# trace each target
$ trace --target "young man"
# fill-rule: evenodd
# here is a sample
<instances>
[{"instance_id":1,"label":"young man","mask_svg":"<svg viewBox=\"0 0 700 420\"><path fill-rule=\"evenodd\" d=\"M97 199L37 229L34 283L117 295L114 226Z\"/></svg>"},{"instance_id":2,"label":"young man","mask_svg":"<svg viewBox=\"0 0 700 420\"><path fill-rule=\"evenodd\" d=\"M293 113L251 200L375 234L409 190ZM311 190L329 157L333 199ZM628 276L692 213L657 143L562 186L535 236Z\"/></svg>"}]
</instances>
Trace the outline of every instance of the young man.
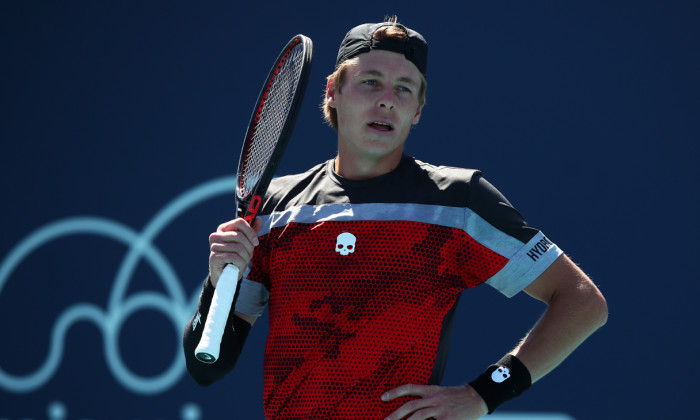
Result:
<instances>
[{"instance_id":1,"label":"young man","mask_svg":"<svg viewBox=\"0 0 700 420\"><path fill-rule=\"evenodd\" d=\"M267 419L382 419L476 419L519 394L559 364L608 317L605 300L590 279L539 231L528 226L506 199L475 170L433 166L405 155L402 148L413 124L418 124L425 101L427 44L420 34L395 22L355 26L345 37L339 50L336 70L328 79L324 110L327 120L338 132L338 156L302 174L275 179L269 189L261 214L252 227L240 218L223 224L211 235L210 274L204 284L198 312L185 329L184 346L189 372L203 386L220 379L232 369L252 324L267 306L270 326L264 361L264 406ZM454 306L461 291L486 282L508 296L523 291L549 306L532 330L505 356L466 386L440 387ZM246 271L226 332L219 361L211 366L198 362L193 354L203 328L195 319L205 319L220 273L229 262Z\"/></svg>"}]
</instances>

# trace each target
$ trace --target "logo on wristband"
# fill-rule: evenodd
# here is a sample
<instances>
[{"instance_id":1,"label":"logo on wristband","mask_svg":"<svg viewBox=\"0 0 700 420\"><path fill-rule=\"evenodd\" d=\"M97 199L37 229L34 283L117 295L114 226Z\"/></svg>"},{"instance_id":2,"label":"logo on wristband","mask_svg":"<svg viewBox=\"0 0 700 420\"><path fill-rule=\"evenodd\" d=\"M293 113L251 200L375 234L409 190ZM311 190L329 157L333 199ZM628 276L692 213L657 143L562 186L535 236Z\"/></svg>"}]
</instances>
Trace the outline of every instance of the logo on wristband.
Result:
<instances>
[{"instance_id":1,"label":"logo on wristband","mask_svg":"<svg viewBox=\"0 0 700 420\"><path fill-rule=\"evenodd\" d=\"M510 378L510 372L509 368L500 366L497 369L492 372L491 377L492 380L497 383L501 383Z\"/></svg>"}]
</instances>

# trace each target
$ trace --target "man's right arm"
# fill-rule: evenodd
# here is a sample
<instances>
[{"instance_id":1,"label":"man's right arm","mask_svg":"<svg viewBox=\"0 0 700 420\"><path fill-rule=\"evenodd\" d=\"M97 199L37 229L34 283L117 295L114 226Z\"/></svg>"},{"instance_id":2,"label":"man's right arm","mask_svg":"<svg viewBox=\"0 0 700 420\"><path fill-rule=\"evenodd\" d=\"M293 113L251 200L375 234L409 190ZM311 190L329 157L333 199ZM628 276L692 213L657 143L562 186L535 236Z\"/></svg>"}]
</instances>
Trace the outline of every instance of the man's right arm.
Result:
<instances>
[{"instance_id":1,"label":"man's right arm","mask_svg":"<svg viewBox=\"0 0 700 420\"><path fill-rule=\"evenodd\" d=\"M204 284L198 307L198 312L188 321L183 334L183 348L188 372L199 385L207 386L225 377L234 367L243 347L252 325L250 318L256 318L238 313L231 312L227 321L227 325L222 338L220 355L218 360L212 364L203 363L195 357L195 350L200 341L214 292L214 288L208 278Z\"/></svg>"},{"instance_id":2,"label":"man's right arm","mask_svg":"<svg viewBox=\"0 0 700 420\"><path fill-rule=\"evenodd\" d=\"M225 377L233 368L240 354L251 327L256 317L230 311L222 339L219 359L213 364L202 363L195 356L195 350L199 343L204 329L204 324L208 315L217 282L226 264L235 264L242 274L252 259L254 249L258 244L257 232L259 232L262 224L258 218L254 224L254 228L242 219L238 218L220 225L216 231L209 236L210 247L209 268L210 273L204 283L199 302L197 313L188 321L183 334L183 347L188 371L198 384L207 386Z\"/></svg>"}]
</instances>

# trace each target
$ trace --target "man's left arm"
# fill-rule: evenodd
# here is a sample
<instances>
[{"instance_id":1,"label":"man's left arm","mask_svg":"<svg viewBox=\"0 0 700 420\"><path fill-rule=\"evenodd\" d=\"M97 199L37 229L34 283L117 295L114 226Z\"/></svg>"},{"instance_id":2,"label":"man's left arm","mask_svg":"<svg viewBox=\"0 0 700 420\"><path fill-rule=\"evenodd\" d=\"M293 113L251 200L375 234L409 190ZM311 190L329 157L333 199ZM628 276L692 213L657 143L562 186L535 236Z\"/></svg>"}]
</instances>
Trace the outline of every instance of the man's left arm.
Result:
<instances>
[{"instance_id":1,"label":"man's left arm","mask_svg":"<svg viewBox=\"0 0 700 420\"><path fill-rule=\"evenodd\" d=\"M548 305L544 314L516 348L510 352L520 360L529 370L533 383L543 377L557 366L596 330L606 323L608 314L606 299L587 275L565 255L562 255L532 283L524 289L526 293Z\"/></svg>"},{"instance_id":2,"label":"man's left arm","mask_svg":"<svg viewBox=\"0 0 700 420\"><path fill-rule=\"evenodd\" d=\"M533 384L556 367L596 330L606 323L608 314L606 301L599 290L586 274L565 255L561 256L524 290L527 294L543 302L548 306L545 312L535 325L509 354L515 356L526 368ZM478 419L488 411L492 413L494 406L488 407L472 386L460 387L447 387L407 384L389 391L381 398L386 401L408 395L420 397L404 405L391 415L387 419L398 419L412 413L416 418L425 419L432 417L455 419Z\"/></svg>"}]
</instances>

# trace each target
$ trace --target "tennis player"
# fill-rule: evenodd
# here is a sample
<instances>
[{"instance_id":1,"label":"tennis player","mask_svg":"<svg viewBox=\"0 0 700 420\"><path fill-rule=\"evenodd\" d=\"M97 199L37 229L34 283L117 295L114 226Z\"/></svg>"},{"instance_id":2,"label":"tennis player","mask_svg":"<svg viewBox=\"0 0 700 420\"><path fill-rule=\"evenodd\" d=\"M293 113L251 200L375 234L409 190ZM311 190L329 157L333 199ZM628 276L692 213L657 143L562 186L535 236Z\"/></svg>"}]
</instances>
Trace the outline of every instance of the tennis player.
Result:
<instances>
[{"instance_id":1,"label":"tennis player","mask_svg":"<svg viewBox=\"0 0 700 420\"><path fill-rule=\"evenodd\" d=\"M189 372L201 386L215 382L232 370L250 329L266 307L269 313L269 331L264 358L264 412L267 419L477 419L518 395L557 366L593 332L607 321L607 303L593 282L541 231L529 226L508 201L478 170L431 165L404 154L403 147L413 125L419 123L425 102L428 46L422 35L392 20L358 26L349 31L340 45L335 72L329 76L323 108L328 123L337 131L338 155L301 174L273 179L260 215L252 227L240 218L223 224L211 235L210 274L204 283L198 310L184 330L184 347ZM509 297L523 292L546 304L546 311L529 332L501 355L479 376L456 386L441 386L455 306L462 291L485 283ZM227 263L236 264L244 275L224 337L219 361L208 366L193 356L219 275Z\"/></svg>"}]
</instances>

